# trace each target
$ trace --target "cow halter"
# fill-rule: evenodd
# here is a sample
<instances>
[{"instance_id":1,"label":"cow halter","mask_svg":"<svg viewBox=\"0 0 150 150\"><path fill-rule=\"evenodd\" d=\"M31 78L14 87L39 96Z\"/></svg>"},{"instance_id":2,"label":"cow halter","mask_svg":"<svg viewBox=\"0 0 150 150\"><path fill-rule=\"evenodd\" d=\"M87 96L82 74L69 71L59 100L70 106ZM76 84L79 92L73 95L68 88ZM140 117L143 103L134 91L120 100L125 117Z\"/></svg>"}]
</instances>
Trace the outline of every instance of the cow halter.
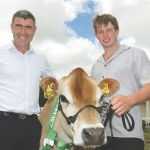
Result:
<instances>
[{"instance_id":1,"label":"cow halter","mask_svg":"<svg viewBox=\"0 0 150 150\"><path fill-rule=\"evenodd\" d=\"M113 116L114 112L114 111L110 109L110 105L108 106L107 104L105 107L105 102L102 103L104 104L100 107L95 107L94 105L88 104L84 106L73 116L71 116L67 117L63 111L62 108L60 101L60 99L62 96L61 94L59 97L58 95L55 101L54 105L52 109L52 112L50 116L49 125L49 131L45 138L44 143L44 147L40 149L43 150L50 150L50 146L53 146L55 144L59 149L64 150L70 150L71 148L74 144L72 143L68 143L60 142L55 139L57 135L56 131L53 130L53 126L58 109L59 110L60 110L62 114L66 120L66 121L68 125L73 124L75 122L78 115L81 111L87 107L91 107L97 110L97 111L102 117L102 122L105 117L105 119L103 123L105 128L109 120L111 132L111 139L113 136L111 120ZM134 120L132 116L127 112L121 116L122 118L123 125L126 130L131 131L134 129ZM104 95L102 95L99 101L99 102L103 101L103 99ZM127 128L125 119L127 120L129 127L130 128ZM131 125L128 118L128 116L131 120ZM109 144L111 140L110 138L110 141L106 144Z\"/></svg>"},{"instance_id":2,"label":"cow halter","mask_svg":"<svg viewBox=\"0 0 150 150\"><path fill-rule=\"evenodd\" d=\"M99 114L102 114L102 107L95 107L94 105L88 104L85 105L81 108L80 109L74 116L71 116L67 117L63 111L60 101L61 101L61 97L64 95L60 95L60 97L58 98L60 98L58 106L58 108L61 112L64 117L65 118L68 125L73 124L74 124L76 120L78 115L81 111L87 107L91 107L95 109L96 109ZM104 96L105 95L102 95L99 102L101 102Z\"/></svg>"},{"instance_id":3,"label":"cow halter","mask_svg":"<svg viewBox=\"0 0 150 150\"><path fill-rule=\"evenodd\" d=\"M68 125L73 124L76 120L78 115L81 111L87 107L91 107L97 110L97 112L101 115L102 119L102 122L105 128L107 124L109 121L109 124L111 132L111 137L110 141L105 145L109 144L113 136L112 125L112 118L114 114L114 111L111 109L110 109L112 105L108 103L103 101L104 95L102 95L99 101L100 102L98 103L103 102L102 107L95 107L94 105L88 104L84 106L81 108L80 109L74 116L71 116L67 117L63 111L62 108L60 101L60 100L59 101L58 108L61 112L64 117L65 118ZM133 117L128 113L130 112L127 112L122 115L121 114L122 121L124 128L128 131L132 131L134 128L134 121ZM61 96L58 98L62 99L60 98L64 95L60 95ZM131 120L131 124L130 122L129 120Z\"/></svg>"},{"instance_id":4,"label":"cow halter","mask_svg":"<svg viewBox=\"0 0 150 150\"><path fill-rule=\"evenodd\" d=\"M59 109L66 120L67 124L70 125L72 123L74 123L78 115L84 108L88 107L92 107L98 111L98 113L101 113L101 107L95 107L94 105L90 105L90 104L84 106L73 116L67 117L64 113L62 109L61 102L60 104L61 97L64 95L60 95L59 97L58 95L56 99L53 107L52 110L50 117L49 124L49 131L44 140L44 147L41 148L41 150L50 150L50 146L53 146L55 144L59 149L64 150L70 150L71 148L74 144L72 143L68 143L60 142L55 139L57 135L56 131L53 130L53 126L57 112ZM102 94L100 101L98 102L102 101L103 97L103 96Z\"/></svg>"}]
</instances>

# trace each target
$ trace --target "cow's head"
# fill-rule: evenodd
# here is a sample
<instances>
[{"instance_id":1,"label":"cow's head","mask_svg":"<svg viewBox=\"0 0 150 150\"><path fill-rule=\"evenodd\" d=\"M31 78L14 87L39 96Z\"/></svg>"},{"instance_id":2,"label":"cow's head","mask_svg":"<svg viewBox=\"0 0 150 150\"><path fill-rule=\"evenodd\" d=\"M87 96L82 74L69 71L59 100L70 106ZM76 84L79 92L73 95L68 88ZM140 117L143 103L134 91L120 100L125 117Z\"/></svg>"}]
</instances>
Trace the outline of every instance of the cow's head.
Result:
<instances>
[{"instance_id":1,"label":"cow's head","mask_svg":"<svg viewBox=\"0 0 150 150\"><path fill-rule=\"evenodd\" d=\"M61 127L69 138L71 138L74 144L79 146L88 147L96 147L104 144L107 142L106 137L105 129L101 121L101 117L99 111L98 111L101 106L100 99L104 92L105 95L109 95L111 94L117 90L119 86L119 84L116 80L110 79L105 79L98 83L93 79L86 74L84 70L80 68L75 68L68 76L64 77L57 82L59 82L58 95L60 95L60 103L61 107L58 116L59 114L59 118L60 124L64 127ZM64 118L71 118L75 116L76 117L72 119L74 120L68 124L72 123L71 124L71 128L67 123L67 119ZM60 138L58 138L62 140L66 138L64 137ZM41 80L41 84L43 84L42 82Z\"/></svg>"}]
</instances>

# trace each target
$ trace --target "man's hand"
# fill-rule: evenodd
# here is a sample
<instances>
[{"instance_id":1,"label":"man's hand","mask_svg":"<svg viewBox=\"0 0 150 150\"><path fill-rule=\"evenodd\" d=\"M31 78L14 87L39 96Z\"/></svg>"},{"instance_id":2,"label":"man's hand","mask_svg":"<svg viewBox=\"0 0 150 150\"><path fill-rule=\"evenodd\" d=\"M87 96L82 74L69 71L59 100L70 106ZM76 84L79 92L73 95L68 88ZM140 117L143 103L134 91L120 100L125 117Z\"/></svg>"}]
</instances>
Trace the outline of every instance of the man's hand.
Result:
<instances>
[{"instance_id":1,"label":"man's hand","mask_svg":"<svg viewBox=\"0 0 150 150\"><path fill-rule=\"evenodd\" d=\"M125 113L129 111L132 106L132 99L129 99L132 97L129 96L117 95L113 97L110 99L110 101L112 106L111 109L114 110L116 115L120 116Z\"/></svg>"}]
</instances>

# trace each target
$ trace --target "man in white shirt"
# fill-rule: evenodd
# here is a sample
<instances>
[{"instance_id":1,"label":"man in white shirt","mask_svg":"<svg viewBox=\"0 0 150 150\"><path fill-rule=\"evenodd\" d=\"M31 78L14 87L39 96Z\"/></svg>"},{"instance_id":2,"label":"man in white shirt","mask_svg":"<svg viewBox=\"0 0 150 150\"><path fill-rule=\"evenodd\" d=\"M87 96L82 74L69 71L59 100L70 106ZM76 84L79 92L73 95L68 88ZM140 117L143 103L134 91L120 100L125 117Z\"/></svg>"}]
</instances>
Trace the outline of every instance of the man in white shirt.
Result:
<instances>
[{"instance_id":1,"label":"man in white shirt","mask_svg":"<svg viewBox=\"0 0 150 150\"><path fill-rule=\"evenodd\" d=\"M112 124L113 138L111 139L111 133L110 127L107 123L106 130L106 134L108 137L108 141L111 140L109 144L95 149L98 150L144 150L144 139L142 125L142 119L140 109L140 103L144 102L150 98L150 62L145 52L142 50L128 46L119 44L117 38L119 34L119 27L118 22L116 18L110 14L101 14L103 15L98 15L93 18L93 26L95 31L95 35L101 44L104 50L104 54L99 58L93 66L91 72L91 77L98 81L98 82L105 78L112 78L116 80L120 83L120 87L118 91L112 96L108 97L104 97L104 101L112 105L111 109L115 111L112 120ZM130 113L134 119L135 125L133 130L129 131L124 128L123 123L121 117L126 111Z\"/></svg>"},{"instance_id":2,"label":"man in white shirt","mask_svg":"<svg viewBox=\"0 0 150 150\"><path fill-rule=\"evenodd\" d=\"M56 77L51 69L46 56L35 51L30 44L36 31L36 27L35 18L29 11L25 10L21 10L16 12L13 16L12 21L11 28L13 35L14 40L10 44L0 47L0 149L5 150L39 150L39 142L41 134L41 125L38 119L36 114L40 113L39 101L38 103L39 95L39 83L41 78L50 77Z\"/></svg>"}]
</instances>

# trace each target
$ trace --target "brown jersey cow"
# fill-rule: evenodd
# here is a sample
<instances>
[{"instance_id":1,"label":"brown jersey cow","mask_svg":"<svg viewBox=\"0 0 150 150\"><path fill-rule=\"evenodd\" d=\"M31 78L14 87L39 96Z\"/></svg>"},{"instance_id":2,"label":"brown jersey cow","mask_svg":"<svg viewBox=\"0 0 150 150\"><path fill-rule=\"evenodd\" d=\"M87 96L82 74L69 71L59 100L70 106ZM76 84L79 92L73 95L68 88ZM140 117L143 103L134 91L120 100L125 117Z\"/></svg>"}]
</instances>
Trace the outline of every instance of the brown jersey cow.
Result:
<instances>
[{"instance_id":1,"label":"brown jersey cow","mask_svg":"<svg viewBox=\"0 0 150 150\"><path fill-rule=\"evenodd\" d=\"M106 135L104 126L101 122L101 117L99 112L97 108L100 108L100 101L102 94L101 89L105 89L106 84L109 89L109 93L106 92L105 94L111 94L117 90L120 84L115 80L111 79L105 79L98 83L93 79L86 74L84 70L80 68L75 68L68 76L64 77L58 81L59 86L57 91L57 83L54 79L50 78L46 78L41 81L41 87L46 93L47 86L52 84L57 92L54 96L50 97L44 106L40 115L39 119L42 125L42 132L40 144L40 148L43 147L44 140L49 130L49 121L52 108L55 100L58 95L59 97L59 107L54 123L53 128L57 133L55 140L60 142L69 143L73 143L71 150L89 149L93 149L106 143L107 143ZM60 150L55 144L51 148L51 150Z\"/></svg>"}]
</instances>

